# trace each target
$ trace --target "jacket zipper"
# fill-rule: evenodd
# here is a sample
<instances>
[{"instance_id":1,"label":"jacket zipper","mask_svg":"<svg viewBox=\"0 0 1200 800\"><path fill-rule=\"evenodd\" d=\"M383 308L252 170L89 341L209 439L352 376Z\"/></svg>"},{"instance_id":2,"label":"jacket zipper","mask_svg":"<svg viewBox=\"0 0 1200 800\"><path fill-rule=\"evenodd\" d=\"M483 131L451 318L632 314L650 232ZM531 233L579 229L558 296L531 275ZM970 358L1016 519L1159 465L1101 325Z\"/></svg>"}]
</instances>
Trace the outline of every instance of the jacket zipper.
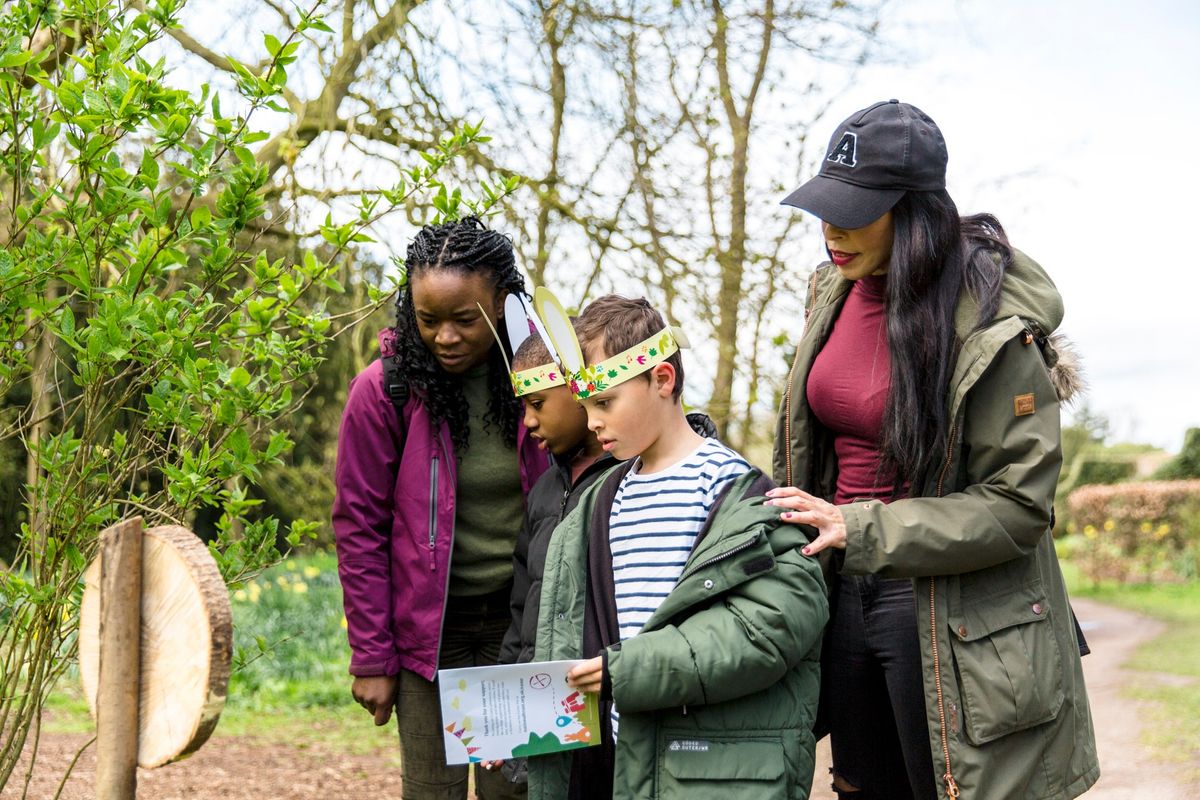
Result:
<instances>
[{"instance_id":1,"label":"jacket zipper","mask_svg":"<svg viewBox=\"0 0 1200 800\"><path fill-rule=\"evenodd\" d=\"M436 566L435 550L436 546L437 518L437 500L439 460L437 454L431 458L430 471L430 503L428 537L429 559L429 566L431 571L435 570Z\"/></svg>"},{"instance_id":2,"label":"jacket zipper","mask_svg":"<svg viewBox=\"0 0 1200 800\"><path fill-rule=\"evenodd\" d=\"M788 385L784 395L785 417L785 486L794 487L792 464L791 399L794 375L799 356L798 351L788 377Z\"/></svg>"},{"instance_id":3,"label":"jacket zipper","mask_svg":"<svg viewBox=\"0 0 1200 800\"><path fill-rule=\"evenodd\" d=\"M757 544L760 537L756 537L732 549L719 554L697 565L685 573L680 577L679 582L694 574L699 570L737 554Z\"/></svg>"},{"instance_id":4,"label":"jacket zipper","mask_svg":"<svg viewBox=\"0 0 1200 800\"><path fill-rule=\"evenodd\" d=\"M719 562L739 553L757 544L760 537L755 538L738 546L713 557L696 566L680 577L679 582L706 567ZM682 715L687 716L689 712L685 703L682 707Z\"/></svg>"},{"instance_id":5,"label":"jacket zipper","mask_svg":"<svg viewBox=\"0 0 1200 800\"><path fill-rule=\"evenodd\" d=\"M788 377L787 386L784 397L785 429L785 470L786 486L794 487L792 462L791 409L791 402L795 373L800 353L799 344ZM818 272L814 271L809 280L808 293L804 315L804 325L801 337L801 343L807 331L809 318L815 307L815 294L818 276Z\"/></svg>"},{"instance_id":6,"label":"jacket zipper","mask_svg":"<svg viewBox=\"0 0 1200 800\"><path fill-rule=\"evenodd\" d=\"M443 602L439 623L435 658L439 663L449 596L449 583L455 533L455 520L451 519L449 553L443 590ZM436 499L438 468L438 458L436 454L432 457L431 468L431 485L430 546L431 570L435 570L435 545L437 525L437 506ZM439 446L445 454L444 439L439 438Z\"/></svg>"},{"instance_id":7,"label":"jacket zipper","mask_svg":"<svg viewBox=\"0 0 1200 800\"><path fill-rule=\"evenodd\" d=\"M930 599L931 645L940 728L939 734L945 763L945 772L942 777L944 782L946 795L951 798L959 798L960 791L953 776L946 732L946 717L943 694L938 643L938 624L936 612L936 577L930 577ZM946 460L938 480L935 497L942 496L945 478L950 465L957 432L957 422L952 426L948 440Z\"/></svg>"}]
</instances>

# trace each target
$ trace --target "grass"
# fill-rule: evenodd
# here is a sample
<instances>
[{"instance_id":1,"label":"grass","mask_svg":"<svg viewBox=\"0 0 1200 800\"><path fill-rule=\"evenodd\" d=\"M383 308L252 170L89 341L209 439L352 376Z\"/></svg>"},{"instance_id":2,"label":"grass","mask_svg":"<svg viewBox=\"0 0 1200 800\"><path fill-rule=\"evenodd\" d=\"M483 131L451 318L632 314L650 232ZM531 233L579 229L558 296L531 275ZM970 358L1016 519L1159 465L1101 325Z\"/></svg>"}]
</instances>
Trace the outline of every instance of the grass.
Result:
<instances>
[{"instance_id":1,"label":"grass","mask_svg":"<svg viewBox=\"0 0 1200 800\"><path fill-rule=\"evenodd\" d=\"M394 723L376 729L369 716L350 696L349 656L335 556L327 551L288 559L247 584L233 589L231 596L234 626L234 660L226 706L214 737L236 736L305 748L316 745L351 754L384 754L398 761L399 753ZM48 699L46 732L79 733L95 731L74 670Z\"/></svg>"},{"instance_id":2,"label":"grass","mask_svg":"<svg viewBox=\"0 0 1200 800\"><path fill-rule=\"evenodd\" d=\"M1185 781L1200 784L1200 583L1122 585L1110 582L1093 583L1083 579L1068 561L1062 565L1072 596L1087 598L1140 613L1167 623L1167 629L1162 635L1138 648L1125 666L1143 674L1128 687L1129 696L1145 702L1146 720L1143 737L1160 759L1178 765Z\"/></svg>"}]
</instances>

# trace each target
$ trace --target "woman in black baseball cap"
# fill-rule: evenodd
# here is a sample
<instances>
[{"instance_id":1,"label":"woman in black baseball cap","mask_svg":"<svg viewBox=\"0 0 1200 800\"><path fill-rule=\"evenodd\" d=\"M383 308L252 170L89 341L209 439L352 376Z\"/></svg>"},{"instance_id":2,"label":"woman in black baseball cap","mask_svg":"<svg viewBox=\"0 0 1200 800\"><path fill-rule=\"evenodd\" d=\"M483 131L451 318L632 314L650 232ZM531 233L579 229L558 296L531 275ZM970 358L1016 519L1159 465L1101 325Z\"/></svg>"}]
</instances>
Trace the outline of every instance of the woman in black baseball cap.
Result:
<instances>
[{"instance_id":1,"label":"woman in black baseball cap","mask_svg":"<svg viewBox=\"0 0 1200 800\"><path fill-rule=\"evenodd\" d=\"M809 526L810 543L803 552L823 560L833 610L823 653L822 719L832 738L834 789L844 798L1071 798L1085 791L1099 775L1080 658L1085 646L1072 617L1051 536L1053 499L1061 460L1058 407L1076 384L1061 342L1049 338L1063 317L1062 299L1041 266L1010 246L1000 223L990 214L961 217L945 186L947 146L934 120L913 106L892 100L861 109L837 127L817 174L782 201L819 217L830 260L812 274L805 313L806 322L781 409L775 456L777 488L769 496L787 522Z\"/></svg>"}]
</instances>

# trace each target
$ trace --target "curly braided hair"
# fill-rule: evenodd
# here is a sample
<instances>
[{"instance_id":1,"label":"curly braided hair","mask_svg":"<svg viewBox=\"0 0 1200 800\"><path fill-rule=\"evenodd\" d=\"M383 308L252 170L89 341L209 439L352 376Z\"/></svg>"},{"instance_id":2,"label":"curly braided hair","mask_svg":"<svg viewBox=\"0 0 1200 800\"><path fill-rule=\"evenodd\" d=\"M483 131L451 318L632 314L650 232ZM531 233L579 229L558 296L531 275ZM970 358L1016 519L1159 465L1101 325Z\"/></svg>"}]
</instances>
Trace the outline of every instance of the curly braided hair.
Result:
<instances>
[{"instance_id":1,"label":"curly braided hair","mask_svg":"<svg viewBox=\"0 0 1200 800\"><path fill-rule=\"evenodd\" d=\"M406 267L410 286L413 277L429 271L446 270L466 274L489 274L497 291L525 292L525 282L517 268L512 242L500 232L487 229L477 217L470 216L451 222L423 227L409 244L406 253ZM404 289L397 298L396 355L403 378L423 399L435 423L448 422L455 450L461 454L469 447L468 405L459 379L443 370L420 337L411 292ZM488 358L488 381L489 407L484 417L485 427L497 426L509 446L515 446L521 403L514 395L510 379L501 355L494 347ZM500 330L506 353L512 354L502 325Z\"/></svg>"}]
</instances>

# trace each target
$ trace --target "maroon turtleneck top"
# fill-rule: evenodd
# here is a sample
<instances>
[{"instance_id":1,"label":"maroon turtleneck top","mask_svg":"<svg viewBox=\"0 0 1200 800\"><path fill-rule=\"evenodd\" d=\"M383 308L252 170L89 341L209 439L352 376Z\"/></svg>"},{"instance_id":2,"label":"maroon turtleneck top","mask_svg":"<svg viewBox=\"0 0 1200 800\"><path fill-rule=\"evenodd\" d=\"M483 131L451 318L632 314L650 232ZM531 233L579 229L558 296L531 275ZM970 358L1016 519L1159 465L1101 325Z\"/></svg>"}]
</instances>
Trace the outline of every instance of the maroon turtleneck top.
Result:
<instances>
[{"instance_id":1,"label":"maroon turtleneck top","mask_svg":"<svg viewBox=\"0 0 1200 800\"><path fill-rule=\"evenodd\" d=\"M884 304L887 275L866 277L855 282L835 322L829 337L816 358L809 374L806 387L808 403L818 421L832 432L838 471L835 505L867 498L889 500L893 493L892 481L879 473L882 422L890 381L890 359Z\"/></svg>"}]
</instances>

